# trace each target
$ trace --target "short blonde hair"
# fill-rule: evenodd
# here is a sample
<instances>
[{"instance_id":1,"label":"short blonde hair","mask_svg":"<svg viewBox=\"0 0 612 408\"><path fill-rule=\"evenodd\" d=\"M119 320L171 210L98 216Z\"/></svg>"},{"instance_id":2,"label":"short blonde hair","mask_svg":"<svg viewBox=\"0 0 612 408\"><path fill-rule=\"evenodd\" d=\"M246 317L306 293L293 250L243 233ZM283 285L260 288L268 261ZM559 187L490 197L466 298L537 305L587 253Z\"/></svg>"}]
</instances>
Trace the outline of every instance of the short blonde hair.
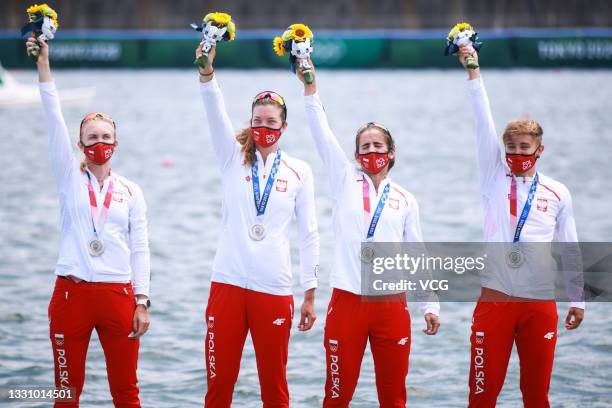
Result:
<instances>
[{"instance_id":1,"label":"short blonde hair","mask_svg":"<svg viewBox=\"0 0 612 408\"><path fill-rule=\"evenodd\" d=\"M520 134L526 134L532 136L537 142L541 143L542 136L543 134L543 130L539 123L534 120L530 119L522 119L518 120L513 120L507 124L503 134L503 141L506 142L512 136Z\"/></svg>"}]
</instances>

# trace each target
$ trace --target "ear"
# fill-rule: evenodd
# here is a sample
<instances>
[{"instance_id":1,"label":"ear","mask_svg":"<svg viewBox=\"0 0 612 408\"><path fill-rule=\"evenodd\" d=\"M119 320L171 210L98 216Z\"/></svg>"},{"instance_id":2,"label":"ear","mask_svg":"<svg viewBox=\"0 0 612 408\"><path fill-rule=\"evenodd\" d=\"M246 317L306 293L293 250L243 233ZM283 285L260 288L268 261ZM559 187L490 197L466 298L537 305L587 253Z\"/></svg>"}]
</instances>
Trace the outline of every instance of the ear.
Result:
<instances>
[{"instance_id":1,"label":"ear","mask_svg":"<svg viewBox=\"0 0 612 408\"><path fill-rule=\"evenodd\" d=\"M288 126L288 122L285 121L282 126L281 129L281 133L284 133Z\"/></svg>"},{"instance_id":2,"label":"ear","mask_svg":"<svg viewBox=\"0 0 612 408\"><path fill-rule=\"evenodd\" d=\"M389 159L395 159L395 149L391 149L389 152L388 157L389 155Z\"/></svg>"},{"instance_id":3,"label":"ear","mask_svg":"<svg viewBox=\"0 0 612 408\"><path fill-rule=\"evenodd\" d=\"M84 147L85 147L81 140L80 139L77 143L77 147L83 152L84 151Z\"/></svg>"},{"instance_id":4,"label":"ear","mask_svg":"<svg viewBox=\"0 0 612 408\"><path fill-rule=\"evenodd\" d=\"M541 146L537 149L536 153L538 158L539 157L542 155L542 154L544 150L544 145L540 145Z\"/></svg>"}]
</instances>

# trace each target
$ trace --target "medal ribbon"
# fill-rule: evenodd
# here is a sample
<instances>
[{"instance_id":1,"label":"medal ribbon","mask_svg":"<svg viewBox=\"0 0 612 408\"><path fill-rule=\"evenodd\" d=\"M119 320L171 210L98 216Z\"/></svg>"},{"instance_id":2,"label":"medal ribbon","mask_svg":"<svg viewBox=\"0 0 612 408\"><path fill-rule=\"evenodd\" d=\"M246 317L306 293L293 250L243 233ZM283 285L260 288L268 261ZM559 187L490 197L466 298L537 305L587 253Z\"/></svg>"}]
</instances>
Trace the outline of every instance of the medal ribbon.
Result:
<instances>
[{"instance_id":1,"label":"medal ribbon","mask_svg":"<svg viewBox=\"0 0 612 408\"><path fill-rule=\"evenodd\" d=\"M511 224L515 231L513 240L513 244L519 241L522 230L530 212L533 201L539 180L539 176L537 172L533 179L528 195L521 214L517 224L517 193L516 176L512 176L510 196L510 214Z\"/></svg>"},{"instance_id":2,"label":"medal ribbon","mask_svg":"<svg viewBox=\"0 0 612 408\"><path fill-rule=\"evenodd\" d=\"M98 237L102 232L109 210L114 189L113 177L110 178L108 187L101 210L98 213L96 195L95 194L89 173L87 173L88 179L88 188L91 212L94 234Z\"/></svg>"},{"instance_id":3,"label":"medal ribbon","mask_svg":"<svg viewBox=\"0 0 612 408\"><path fill-rule=\"evenodd\" d=\"M389 194L390 188L390 183L387 183L383 191L373 215L368 228L366 240L370 241L374 235L375 231ZM363 204L365 217L365 221L364 225L367 224L367 216L370 212L370 198L369 185L364 176L363 179Z\"/></svg>"},{"instance_id":4,"label":"medal ribbon","mask_svg":"<svg viewBox=\"0 0 612 408\"><path fill-rule=\"evenodd\" d=\"M271 168L269 177L266 183L263 194L260 199L260 191L258 173L258 163L256 160L252 167L252 171L253 189L255 205L257 212L257 216L260 217L264 215L269 197L281 162L281 152L279 148L276 153L272 168Z\"/></svg>"}]
</instances>

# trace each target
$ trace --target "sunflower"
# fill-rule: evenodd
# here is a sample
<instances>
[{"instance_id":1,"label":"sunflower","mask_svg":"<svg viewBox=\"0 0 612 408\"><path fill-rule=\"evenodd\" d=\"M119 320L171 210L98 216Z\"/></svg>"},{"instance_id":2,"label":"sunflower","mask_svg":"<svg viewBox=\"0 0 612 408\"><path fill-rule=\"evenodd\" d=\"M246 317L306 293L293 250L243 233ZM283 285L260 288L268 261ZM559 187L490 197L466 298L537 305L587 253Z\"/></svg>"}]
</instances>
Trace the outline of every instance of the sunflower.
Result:
<instances>
[{"instance_id":1,"label":"sunflower","mask_svg":"<svg viewBox=\"0 0 612 408\"><path fill-rule=\"evenodd\" d=\"M233 41L235 37L236 27L234 22L232 21L230 21L227 26L227 31L229 35L229 41Z\"/></svg>"},{"instance_id":2,"label":"sunflower","mask_svg":"<svg viewBox=\"0 0 612 408\"><path fill-rule=\"evenodd\" d=\"M231 21L231 17L229 14L225 13L217 12L213 12L215 13L210 13L205 16L203 20L204 23L207 23L212 20L212 21L220 26L227 26Z\"/></svg>"},{"instance_id":3,"label":"sunflower","mask_svg":"<svg viewBox=\"0 0 612 408\"><path fill-rule=\"evenodd\" d=\"M57 15L56 11L51 8L45 3L41 5L36 4L29 7L26 11L29 15L30 22L32 22L38 18L39 14L45 16L49 16L53 21L56 28L59 28L59 24L57 19Z\"/></svg>"},{"instance_id":4,"label":"sunflower","mask_svg":"<svg viewBox=\"0 0 612 408\"><path fill-rule=\"evenodd\" d=\"M283 38L279 37L275 37L273 41L273 48L275 52L279 57L283 56L285 51Z\"/></svg>"},{"instance_id":5,"label":"sunflower","mask_svg":"<svg viewBox=\"0 0 612 408\"><path fill-rule=\"evenodd\" d=\"M453 41L454 37L460 32L466 30L474 31L470 24L466 23L457 23L451 30L448 35L448 39L449 41Z\"/></svg>"},{"instance_id":6,"label":"sunflower","mask_svg":"<svg viewBox=\"0 0 612 408\"><path fill-rule=\"evenodd\" d=\"M304 24L297 23L299 24L294 24L290 26L288 30L290 33L291 39L298 41L302 41L308 38L312 39L313 35L309 27Z\"/></svg>"}]
</instances>

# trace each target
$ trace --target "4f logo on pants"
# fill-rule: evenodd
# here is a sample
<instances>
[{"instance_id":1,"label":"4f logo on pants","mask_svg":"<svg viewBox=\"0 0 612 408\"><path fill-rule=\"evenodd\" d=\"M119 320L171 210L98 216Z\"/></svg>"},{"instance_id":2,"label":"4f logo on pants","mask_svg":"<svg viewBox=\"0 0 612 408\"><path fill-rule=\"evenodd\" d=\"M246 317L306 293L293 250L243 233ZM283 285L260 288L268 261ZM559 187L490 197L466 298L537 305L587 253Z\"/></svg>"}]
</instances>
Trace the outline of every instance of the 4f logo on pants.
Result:
<instances>
[{"instance_id":1,"label":"4f logo on pants","mask_svg":"<svg viewBox=\"0 0 612 408\"><path fill-rule=\"evenodd\" d=\"M402 345L406 345L407 342L409 338L410 337L405 337L401 338L398 342L398 344L404 346Z\"/></svg>"},{"instance_id":2,"label":"4f logo on pants","mask_svg":"<svg viewBox=\"0 0 612 408\"><path fill-rule=\"evenodd\" d=\"M281 326L285 321L285 319L283 318L278 318L272 322L274 325Z\"/></svg>"},{"instance_id":3,"label":"4f logo on pants","mask_svg":"<svg viewBox=\"0 0 612 408\"><path fill-rule=\"evenodd\" d=\"M553 332L549 332L544 335L544 337L545 339L550 340L553 338L555 333Z\"/></svg>"}]
</instances>

